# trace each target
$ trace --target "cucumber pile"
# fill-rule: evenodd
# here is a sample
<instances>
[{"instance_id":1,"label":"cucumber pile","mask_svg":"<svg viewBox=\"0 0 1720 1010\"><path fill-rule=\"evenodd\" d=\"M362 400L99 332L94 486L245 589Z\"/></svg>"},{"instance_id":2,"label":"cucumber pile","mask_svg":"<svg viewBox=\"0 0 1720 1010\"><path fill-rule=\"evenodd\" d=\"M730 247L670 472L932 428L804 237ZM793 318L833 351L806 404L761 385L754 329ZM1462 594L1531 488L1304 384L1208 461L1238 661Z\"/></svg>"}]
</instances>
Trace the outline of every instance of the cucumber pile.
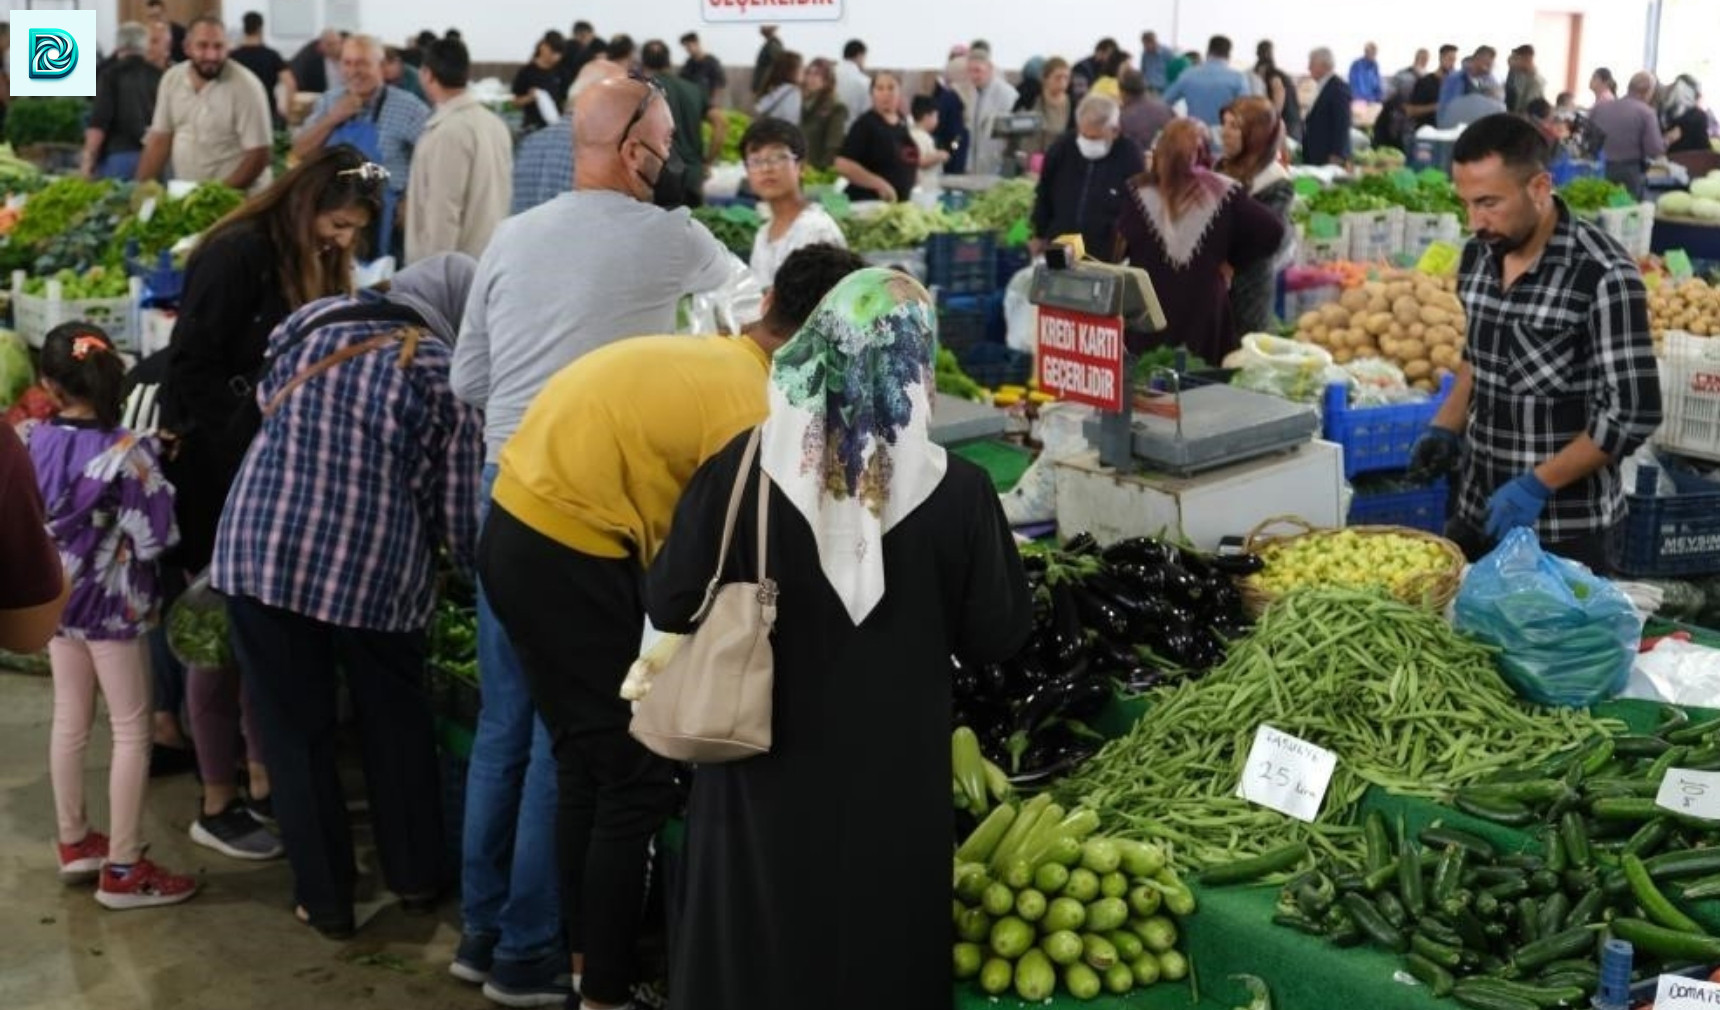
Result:
<instances>
[{"instance_id":1,"label":"cucumber pile","mask_svg":"<svg viewBox=\"0 0 1720 1010\"><path fill-rule=\"evenodd\" d=\"M954 975L996 997L1012 990L1025 1002L1043 1002L1060 987L1079 1000L1093 999L1103 992L1119 995L1163 981L1176 982L1189 976L1188 960L1178 949L1179 920L1195 912L1195 896L1169 865L1164 851L1155 845L1098 836L1099 815L1081 807L1067 813L1043 793L1018 808L1006 802L994 808L955 852L953 918L956 940L953 950Z\"/></svg>"},{"instance_id":2,"label":"cucumber pile","mask_svg":"<svg viewBox=\"0 0 1720 1010\"><path fill-rule=\"evenodd\" d=\"M1403 955L1406 970L1435 994L1481 1010L1519 1010L1585 1003L1599 985L1598 950L1610 934L1635 946L1637 977L1648 977L1659 967L1720 962L1715 899L1720 898L1720 822L1694 819L1659 807L1654 798L1668 769L1720 770L1720 719L1693 721L1688 712L1668 705L1655 733L1597 737L1531 768L1499 773L1492 780L1458 790L1452 802L1464 812L1517 830L1518 844L1501 845L1472 833L1436 824L1410 838L1400 822L1395 833L1377 810L1365 819L1363 863L1312 869L1293 878L1281 893L1274 922L1343 946L1367 944ZM1222 882L1236 882L1291 868L1288 861L1257 872L1246 866Z\"/></svg>"}]
</instances>

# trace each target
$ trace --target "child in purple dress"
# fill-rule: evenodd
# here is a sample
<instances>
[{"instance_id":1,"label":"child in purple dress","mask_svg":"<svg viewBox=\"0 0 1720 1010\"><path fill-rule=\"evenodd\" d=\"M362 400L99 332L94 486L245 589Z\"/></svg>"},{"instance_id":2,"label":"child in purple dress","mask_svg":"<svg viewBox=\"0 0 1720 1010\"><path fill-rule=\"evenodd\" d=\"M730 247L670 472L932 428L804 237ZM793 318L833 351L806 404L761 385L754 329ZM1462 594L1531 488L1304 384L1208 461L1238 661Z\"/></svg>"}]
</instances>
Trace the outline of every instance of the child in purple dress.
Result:
<instances>
[{"instance_id":1,"label":"child in purple dress","mask_svg":"<svg viewBox=\"0 0 1720 1010\"><path fill-rule=\"evenodd\" d=\"M19 431L29 450L45 506L46 522L72 587L59 632L50 644L54 697L49 766L57 813L60 875L69 882L99 877L96 900L110 909L126 909L181 903L198 889L192 878L170 874L144 857L141 823L151 750L152 689L143 633L158 619L157 557L177 540L172 489L163 477L153 441L135 436L119 426L124 365L108 337L97 327L75 322L57 327L46 336L40 362L43 385L59 406L56 418L27 424ZM98 685L107 702L114 740L109 782L112 841L89 826L83 799L83 767Z\"/></svg>"}]
</instances>

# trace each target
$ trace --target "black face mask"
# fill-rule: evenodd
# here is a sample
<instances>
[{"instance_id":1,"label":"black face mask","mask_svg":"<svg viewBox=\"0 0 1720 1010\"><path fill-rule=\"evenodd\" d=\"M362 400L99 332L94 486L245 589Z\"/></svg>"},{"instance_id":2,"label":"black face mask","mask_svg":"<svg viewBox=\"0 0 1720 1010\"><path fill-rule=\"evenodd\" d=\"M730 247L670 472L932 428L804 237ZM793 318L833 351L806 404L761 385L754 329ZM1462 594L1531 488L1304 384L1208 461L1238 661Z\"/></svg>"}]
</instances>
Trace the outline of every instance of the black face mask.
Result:
<instances>
[{"instance_id":1,"label":"black face mask","mask_svg":"<svg viewBox=\"0 0 1720 1010\"><path fill-rule=\"evenodd\" d=\"M640 146L653 156L657 161L659 166L655 177L648 176L639 170L634 170L636 177L650 189L655 190L665 173L671 173L678 174L682 168L681 160L671 146L667 155L660 154L648 144L640 141Z\"/></svg>"}]
</instances>

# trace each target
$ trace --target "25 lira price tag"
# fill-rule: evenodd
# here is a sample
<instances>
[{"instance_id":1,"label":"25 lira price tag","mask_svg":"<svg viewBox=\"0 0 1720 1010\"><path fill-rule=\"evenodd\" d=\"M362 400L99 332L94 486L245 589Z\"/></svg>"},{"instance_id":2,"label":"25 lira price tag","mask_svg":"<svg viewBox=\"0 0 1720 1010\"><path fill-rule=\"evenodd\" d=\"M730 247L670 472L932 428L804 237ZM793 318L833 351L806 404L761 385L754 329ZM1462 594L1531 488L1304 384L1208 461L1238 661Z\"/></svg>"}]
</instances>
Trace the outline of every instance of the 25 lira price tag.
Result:
<instances>
[{"instance_id":1,"label":"25 lira price tag","mask_svg":"<svg viewBox=\"0 0 1720 1010\"><path fill-rule=\"evenodd\" d=\"M1263 724L1258 729L1237 794L1246 800L1310 823L1316 819L1337 764L1336 754Z\"/></svg>"},{"instance_id":2,"label":"25 lira price tag","mask_svg":"<svg viewBox=\"0 0 1720 1010\"><path fill-rule=\"evenodd\" d=\"M1720 1005L1720 984L1674 975L1661 975L1658 981L1654 1010L1712 1010Z\"/></svg>"},{"instance_id":3,"label":"25 lira price tag","mask_svg":"<svg viewBox=\"0 0 1720 1010\"><path fill-rule=\"evenodd\" d=\"M1696 818L1720 821L1720 772L1706 772L1673 768L1666 773L1657 796L1657 805L1668 810Z\"/></svg>"}]
</instances>

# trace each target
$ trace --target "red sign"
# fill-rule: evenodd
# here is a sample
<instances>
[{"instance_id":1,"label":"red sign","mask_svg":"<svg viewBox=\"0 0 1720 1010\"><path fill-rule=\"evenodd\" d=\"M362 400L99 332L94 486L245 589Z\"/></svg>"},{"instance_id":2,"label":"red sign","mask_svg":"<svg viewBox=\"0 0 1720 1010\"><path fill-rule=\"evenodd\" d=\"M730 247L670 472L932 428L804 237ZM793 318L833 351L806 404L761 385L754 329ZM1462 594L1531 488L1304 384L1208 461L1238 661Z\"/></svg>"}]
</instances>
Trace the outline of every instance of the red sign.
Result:
<instances>
[{"instance_id":1,"label":"red sign","mask_svg":"<svg viewBox=\"0 0 1720 1010\"><path fill-rule=\"evenodd\" d=\"M1118 411L1122 409L1126 385L1124 378L1124 334L1122 318L1083 314L1042 306L1038 310L1038 378L1041 391L1068 401L1086 404L1105 410Z\"/></svg>"}]
</instances>

